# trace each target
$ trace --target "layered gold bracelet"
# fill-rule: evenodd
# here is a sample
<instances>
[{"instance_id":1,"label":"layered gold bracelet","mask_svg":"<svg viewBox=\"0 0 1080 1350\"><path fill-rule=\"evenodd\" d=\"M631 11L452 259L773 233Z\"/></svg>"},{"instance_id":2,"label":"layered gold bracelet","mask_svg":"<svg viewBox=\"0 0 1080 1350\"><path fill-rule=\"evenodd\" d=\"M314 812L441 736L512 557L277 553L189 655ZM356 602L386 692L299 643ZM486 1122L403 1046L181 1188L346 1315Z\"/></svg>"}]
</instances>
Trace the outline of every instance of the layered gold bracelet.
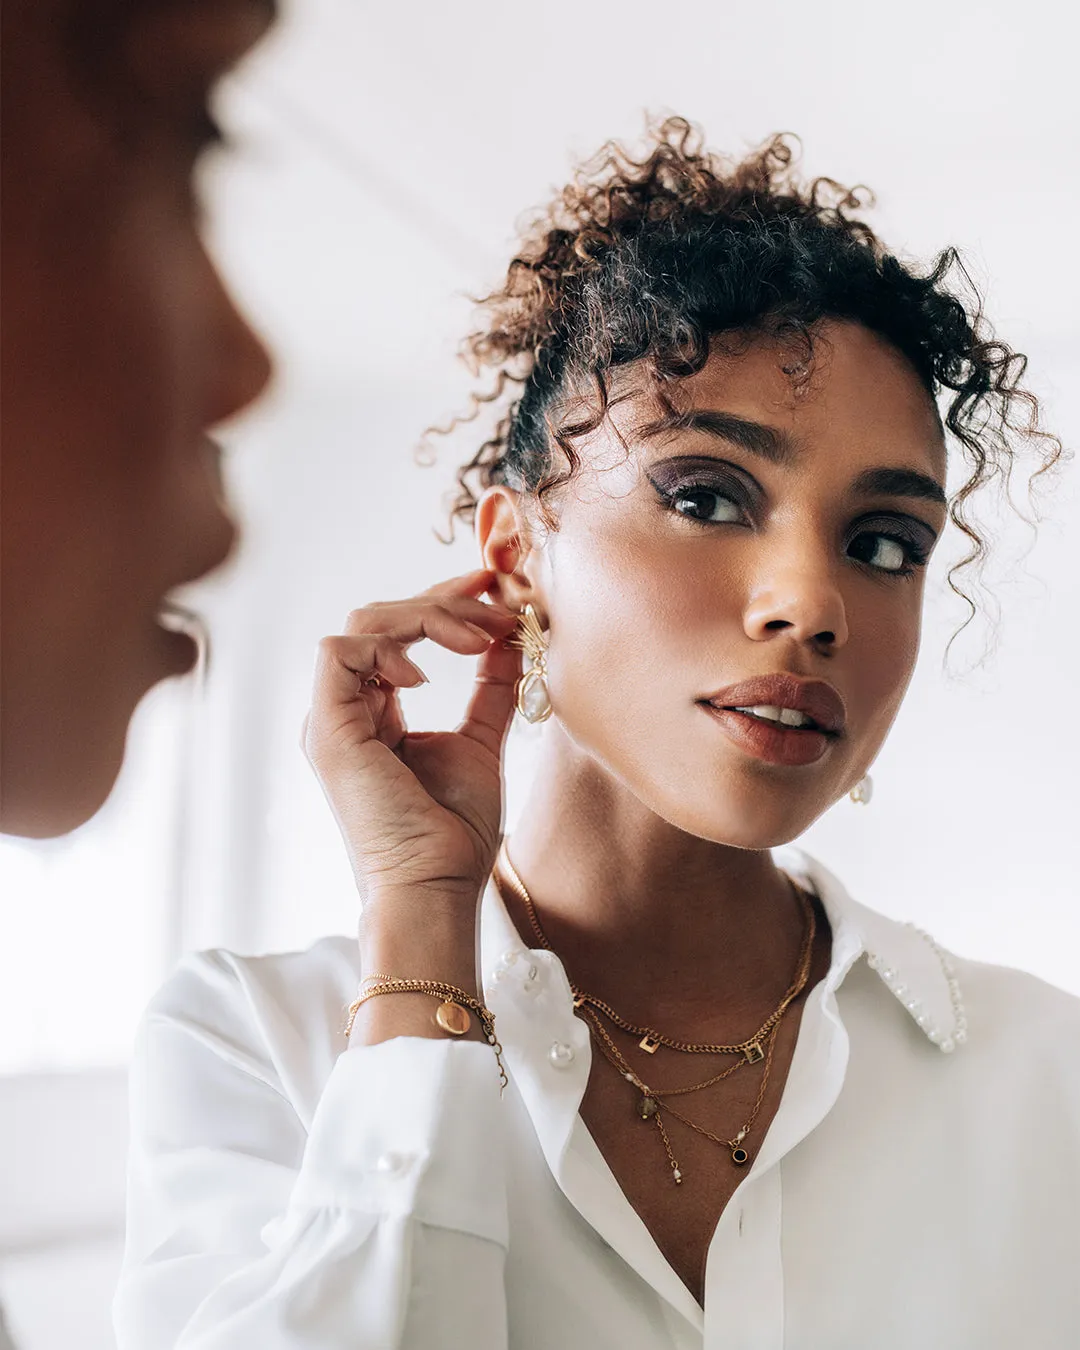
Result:
<instances>
[{"instance_id":1,"label":"layered gold bracelet","mask_svg":"<svg viewBox=\"0 0 1080 1350\"><path fill-rule=\"evenodd\" d=\"M496 1036L494 1016L486 1006L460 988L441 981L411 979L380 975L368 976L363 982L376 981L368 988L364 989L348 1008L348 1015L344 1030L346 1038L350 1036L359 1008L370 999L382 995L398 993L421 993L440 999L440 1004L434 1015L434 1023L442 1031L454 1037L465 1036L472 1027L470 1009L479 1019L485 1038L495 1051L502 1088L506 1087L508 1080L502 1060L502 1048Z\"/></svg>"}]
</instances>

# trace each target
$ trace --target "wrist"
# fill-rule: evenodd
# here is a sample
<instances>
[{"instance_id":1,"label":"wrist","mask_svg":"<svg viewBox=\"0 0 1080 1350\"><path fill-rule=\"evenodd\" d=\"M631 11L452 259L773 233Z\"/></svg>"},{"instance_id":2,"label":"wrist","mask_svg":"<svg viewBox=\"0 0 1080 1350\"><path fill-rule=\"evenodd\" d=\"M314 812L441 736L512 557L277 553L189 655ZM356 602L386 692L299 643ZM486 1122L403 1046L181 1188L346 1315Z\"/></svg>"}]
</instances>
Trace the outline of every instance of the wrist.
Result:
<instances>
[{"instance_id":1,"label":"wrist","mask_svg":"<svg viewBox=\"0 0 1080 1350\"><path fill-rule=\"evenodd\" d=\"M463 1039L483 1041L487 1039L486 1028L480 1013L480 1003L464 989L456 994L440 985L439 991L423 992L394 991L377 997L370 997L350 1009L351 1022L346 1031L350 1045L368 1045L404 1036L428 1039ZM451 1031L446 1025L442 1005L448 1002L456 1003L457 1007L453 1013L455 1030ZM461 1030L461 1023L467 1017L466 1029Z\"/></svg>"},{"instance_id":2,"label":"wrist","mask_svg":"<svg viewBox=\"0 0 1080 1350\"><path fill-rule=\"evenodd\" d=\"M361 883L362 913L365 923L392 923L421 915L440 925L468 923L474 920L485 883L438 880L404 885Z\"/></svg>"},{"instance_id":3,"label":"wrist","mask_svg":"<svg viewBox=\"0 0 1080 1350\"><path fill-rule=\"evenodd\" d=\"M433 903L430 897L410 893L390 898L384 894L364 905L359 936L364 977L379 974L395 978L437 980L456 986L475 997L479 987L477 967L478 909L475 895L468 906L457 903Z\"/></svg>"}]
</instances>

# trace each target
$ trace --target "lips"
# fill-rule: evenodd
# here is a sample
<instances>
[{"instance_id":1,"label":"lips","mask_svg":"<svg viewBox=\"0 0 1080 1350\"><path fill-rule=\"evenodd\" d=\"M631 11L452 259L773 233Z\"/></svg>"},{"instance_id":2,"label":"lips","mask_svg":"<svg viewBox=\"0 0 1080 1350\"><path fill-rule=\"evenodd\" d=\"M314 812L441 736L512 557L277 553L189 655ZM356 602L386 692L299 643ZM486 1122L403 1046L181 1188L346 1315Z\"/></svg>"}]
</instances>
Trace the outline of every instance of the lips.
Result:
<instances>
[{"instance_id":1,"label":"lips","mask_svg":"<svg viewBox=\"0 0 1080 1350\"><path fill-rule=\"evenodd\" d=\"M756 759L784 766L808 765L822 758L842 732L846 719L843 701L832 686L823 681L805 680L793 675L784 674L759 677L730 686L698 702L736 746ZM811 719L811 724L794 727L757 716L745 710L756 707L791 709Z\"/></svg>"},{"instance_id":2,"label":"lips","mask_svg":"<svg viewBox=\"0 0 1080 1350\"><path fill-rule=\"evenodd\" d=\"M792 674L778 674L753 678L725 688L700 700L718 710L731 710L761 706L788 708L802 713L813 721L816 730L830 736L837 736L843 731L846 721L846 712L843 701L833 686L824 681L803 679Z\"/></svg>"}]
</instances>

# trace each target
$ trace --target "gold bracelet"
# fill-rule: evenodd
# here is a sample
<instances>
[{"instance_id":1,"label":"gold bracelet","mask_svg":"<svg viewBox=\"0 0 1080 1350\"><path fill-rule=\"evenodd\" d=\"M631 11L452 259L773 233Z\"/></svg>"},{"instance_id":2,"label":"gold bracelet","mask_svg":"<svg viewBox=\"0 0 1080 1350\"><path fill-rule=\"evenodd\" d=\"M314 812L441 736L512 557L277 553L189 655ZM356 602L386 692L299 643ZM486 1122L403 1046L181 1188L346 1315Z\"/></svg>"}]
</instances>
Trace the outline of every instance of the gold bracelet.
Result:
<instances>
[{"instance_id":1,"label":"gold bracelet","mask_svg":"<svg viewBox=\"0 0 1080 1350\"><path fill-rule=\"evenodd\" d=\"M359 1009L367 1000L380 995L398 993L422 993L441 999L440 1005L434 1016L435 1024L443 1031L456 1037L465 1035L471 1029L470 1008L480 1020L485 1038L494 1049L499 1069L502 1090L507 1086L508 1080L502 1060L502 1048L496 1036L494 1016L484 1004L459 988L441 981L421 980L378 975L366 977L361 986L372 980L378 981L371 987L363 990L348 1008L348 1017L344 1029L346 1039L350 1035Z\"/></svg>"}]
</instances>

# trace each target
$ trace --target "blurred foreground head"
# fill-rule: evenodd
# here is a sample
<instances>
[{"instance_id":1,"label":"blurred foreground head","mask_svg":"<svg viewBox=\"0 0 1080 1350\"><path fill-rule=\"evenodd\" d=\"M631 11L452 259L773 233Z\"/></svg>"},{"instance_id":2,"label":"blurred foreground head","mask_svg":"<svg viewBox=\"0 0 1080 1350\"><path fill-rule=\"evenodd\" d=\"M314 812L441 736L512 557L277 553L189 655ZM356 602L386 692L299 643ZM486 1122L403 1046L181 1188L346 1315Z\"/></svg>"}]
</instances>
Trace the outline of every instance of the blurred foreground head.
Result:
<instances>
[{"instance_id":1,"label":"blurred foreground head","mask_svg":"<svg viewBox=\"0 0 1080 1350\"><path fill-rule=\"evenodd\" d=\"M58 834L85 822L105 800L120 769L129 719L141 697L157 680L190 669L197 651L191 638L163 629L156 619L167 592L220 564L231 551L236 530L222 501L219 459L206 431L250 403L269 379L268 356L233 304L200 241L191 174L199 153L216 135L206 104L213 84L263 33L272 19L272 0L5 0L3 22L2 432L3 436L0 831L38 837Z\"/></svg>"}]
</instances>

